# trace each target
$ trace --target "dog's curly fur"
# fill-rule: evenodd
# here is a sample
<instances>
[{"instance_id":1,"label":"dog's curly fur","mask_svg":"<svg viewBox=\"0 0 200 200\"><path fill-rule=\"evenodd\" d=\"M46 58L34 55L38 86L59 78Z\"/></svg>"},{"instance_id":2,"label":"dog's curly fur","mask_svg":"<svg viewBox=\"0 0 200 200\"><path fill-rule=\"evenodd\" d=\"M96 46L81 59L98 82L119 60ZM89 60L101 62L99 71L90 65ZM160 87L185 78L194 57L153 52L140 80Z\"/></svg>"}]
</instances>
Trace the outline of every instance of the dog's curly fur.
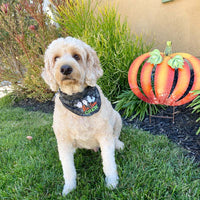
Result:
<instances>
[{"instance_id":1,"label":"dog's curly fur","mask_svg":"<svg viewBox=\"0 0 200 200\"><path fill-rule=\"evenodd\" d=\"M101 98L101 106L100 111L89 117L79 116L66 109L61 102L59 98L59 94L56 95L53 122L53 128L57 139L59 154L63 169L65 183L63 191L63 195L67 194L76 187L76 173L73 154L77 148L96 149L100 146L103 163L103 168L106 178L106 183L109 188L116 188L118 181L117 169L115 161L115 154L114 156L115 149L123 149L124 144L119 139L122 123L119 113L113 109L111 104L103 94L101 89L96 83L97 79L103 75L103 71L100 66L100 63L95 51L91 47L80 40L70 37L65 38L59 38L55 40L50 44L45 53L45 66L42 73L42 76L45 81L50 87L52 91L57 91L59 87L61 91L69 95L75 94L84 90L88 86L97 87ZM72 73L64 76L61 72L61 66L68 65L73 69Z\"/></svg>"}]
</instances>

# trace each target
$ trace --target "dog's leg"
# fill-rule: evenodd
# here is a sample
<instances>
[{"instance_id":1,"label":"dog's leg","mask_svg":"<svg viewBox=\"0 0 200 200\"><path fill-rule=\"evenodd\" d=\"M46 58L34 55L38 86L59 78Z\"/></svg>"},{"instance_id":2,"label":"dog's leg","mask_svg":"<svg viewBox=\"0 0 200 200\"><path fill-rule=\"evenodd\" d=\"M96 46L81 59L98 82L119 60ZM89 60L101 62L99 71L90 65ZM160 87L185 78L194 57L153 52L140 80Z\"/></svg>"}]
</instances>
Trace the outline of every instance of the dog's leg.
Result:
<instances>
[{"instance_id":1,"label":"dog's leg","mask_svg":"<svg viewBox=\"0 0 200 200\"><path fill-rule=\"evenodd\" d=\"M101 154L103 163L103 170L105 174L106 178L105 177L106 183L108 188L112 189L116 188L117 184L118 184L118 180L117 167L115 161L115 149L114 138L111 137L111 138L106 137L106 138L103 137L99 139L100 146L101 150Z\"/></svg>"},{"instance_id":2,"label":"dog's leg","mask_svg":"<svg viewBox=\"0 0 200 200\"><path fill-rule=\"evenodd\" d=\"M119 140L119 138L122 126L122 120L120 115L118 115L120 114L116 112L116 118L114 126L114 130L115 144L115 148L118 150L123 150L124 146L124 143Z\"/></svg>"},{"instance_id":3,"label":"dog's leg","mask_svg":"<svg viewBox=\"0 0 200 200\"><path fill-rule=\"evenodd\" d=\"M59 156L62 164L63 172L64 175L63 175L65 183L62 194L63 194L63 196L67 195L69 192L76 188L76 170L74 164L74 154L75 150L72 145L73 144L67 144L61 141L58 141L58 144Z\"/></svg>"}]
</instances>

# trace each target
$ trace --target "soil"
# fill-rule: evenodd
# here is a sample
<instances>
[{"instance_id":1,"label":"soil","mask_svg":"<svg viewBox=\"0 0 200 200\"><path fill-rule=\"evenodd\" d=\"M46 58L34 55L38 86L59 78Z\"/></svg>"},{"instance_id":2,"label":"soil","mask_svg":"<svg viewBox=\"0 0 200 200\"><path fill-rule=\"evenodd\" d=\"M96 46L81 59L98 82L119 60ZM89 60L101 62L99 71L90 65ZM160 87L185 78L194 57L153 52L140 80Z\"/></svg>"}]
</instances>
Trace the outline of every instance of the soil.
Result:
<instances>
[{"instance_id":1,"label":"soil","mask_svg":"<svg viewBox=\"0 0 200 200\"><path fill-rule=\"evenodd\" d=\"M157 135L165 135L172 141L178 145L181 146L187 150L190 157L194 158L195 161L200 162L200 134L196 136L196 133L199 127L200 127L200 123L196 122L199 116L199 113L192 113L192 108L187 106L189 105L188 104L180 106L176 107L175 106L174 124L172 118L163 118L166 117L172 117L173 109L173 107L168 106L165 110L161 110L157 115L156 113L156 117L152 117L146 116L144 120L140 121L138 118L131 121L125 120L125 124L133 126L133 127L148 131L152 134ZM150 122L151 119L151 124Z\"/></svg>"},{"instance_id":2,"label":"soil","mask_svg":"<svg viewBox=\"0 0 200 200\"><path fill-rule=\"evenodd\" d=\"M137 118L131 121L127 120L123 120L124 125L129 125L134 128L138 128L143 130L148 131L152 134L157 135L165 135L172 141L178 145L183 147L188 151L188 155L193 158L196 162L200 162L200 134L196 135L197 130L200 126L200 124L196 122L197 118L199 117L199 113L192 113L192 108L188 107L188 105L182 105L182 106L175 107L175 113L174 124L172 118L151 117L151 123L148 115L142 122ZM54 101L49 101L42 103L28 99L16 103L15 106L24 108L30 111L41 111L47 113L53 113L54 107ZM163 110L155 116L165 116L171 117L173 110L170 106Z\"/></svg>"}]
</instances>

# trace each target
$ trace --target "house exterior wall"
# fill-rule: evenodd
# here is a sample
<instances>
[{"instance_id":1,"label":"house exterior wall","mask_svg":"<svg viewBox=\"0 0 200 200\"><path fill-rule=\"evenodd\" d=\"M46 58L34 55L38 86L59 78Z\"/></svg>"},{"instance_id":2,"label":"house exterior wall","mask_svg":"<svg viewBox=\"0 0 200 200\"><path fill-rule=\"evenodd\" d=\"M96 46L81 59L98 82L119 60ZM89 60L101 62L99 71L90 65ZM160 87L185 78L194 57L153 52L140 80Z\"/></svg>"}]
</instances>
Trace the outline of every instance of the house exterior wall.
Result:
<instances>
[{"instance_id":1,"label":"house exterior wall","mask_svg":"<svg viewBox=\"0 0 200 200\"><path fill-rule=\"evenodd\" d=\"M165 49L166 41L171 40L173 45L173 52L186 52L191 54L200 58L200 0L174 0L166 3L162 3L162 0L104 0L116 6L123 20L126 18L130 28L131 28L131 31L137 34L143 34L146 40L149 41L155 40L155 47L162 51Z\"/></svg>"}]
</instances>

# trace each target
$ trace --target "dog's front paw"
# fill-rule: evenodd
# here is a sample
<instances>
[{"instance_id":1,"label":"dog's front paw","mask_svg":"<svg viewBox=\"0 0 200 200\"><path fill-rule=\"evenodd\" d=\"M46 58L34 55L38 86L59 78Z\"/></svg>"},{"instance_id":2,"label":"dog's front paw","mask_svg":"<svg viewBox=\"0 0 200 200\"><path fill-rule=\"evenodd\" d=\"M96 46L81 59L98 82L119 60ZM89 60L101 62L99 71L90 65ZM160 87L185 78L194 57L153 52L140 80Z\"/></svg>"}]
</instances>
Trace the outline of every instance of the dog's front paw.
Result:
<instances>
[{"instance_id":1,"label":"dog's front paw","mask_svg":"<svg viewBox=\"0 0 200 200\"><path fill-rule=\"evenodd\" d=\"M118 139L115 143L115 148L119 151L124 149L124 143L119 140Z\"/></svg>"},{"instance_id":2,"label":"dog's front paw","mask_svg":"<svg viewBox=\"0 0 200 200\"><path fill-rule=\"evenodd\" d=\"M65 196L70 192L76 188L76 184L71 185L67 184L65 184L62 192L62 195Z\"/></svg>"},{"instance_id":3,"label":"dog's front paw","mask_svg":"<svg viewBox=\"0 0 200 200\"><path fill-rule=\"evenodd\" d=\"M119 180L118 176L114 176L112 177L106 177L105 182L106 180L106 185L110 190L111 188L111 190L116 188L118 183L118 178Z\"/></svg>"}]
</instances>

